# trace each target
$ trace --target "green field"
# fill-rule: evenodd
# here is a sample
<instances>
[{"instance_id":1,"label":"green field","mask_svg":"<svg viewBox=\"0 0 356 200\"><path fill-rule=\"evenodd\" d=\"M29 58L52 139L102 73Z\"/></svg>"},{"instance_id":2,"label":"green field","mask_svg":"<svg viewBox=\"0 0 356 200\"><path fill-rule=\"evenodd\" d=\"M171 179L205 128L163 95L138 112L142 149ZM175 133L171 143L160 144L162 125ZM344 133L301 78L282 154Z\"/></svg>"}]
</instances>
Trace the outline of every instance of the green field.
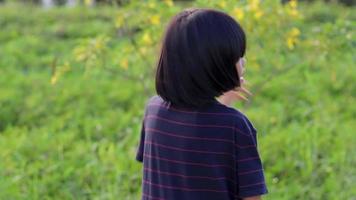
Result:
<instances>
[{"instance_id":1,"label":"green field","mask_svg":"<svg viewBox=\"0 0 356 200\"><path fill-rule=\"evenodd\" d=\"M154 93L154 70L161 37L168 19L185 7L211 7L228 12L241 22L247 33L248 40L246 80L253 95L248 102L235 103L234 107L246 113L258 130L259 148L264 165L269 193L264 199L278 200L300 199L347 200L356 199L356 120L356 89L355 42L356 8L333 4L317 3L309 4L303 3L282 5L275 0L242 2L197 0L191 3L172 4L168 1L133 1L121 7L98 6L94 7L78 6L73 8L61 7L46 9L27 4L6 3L0 5L0 199L106 199L139 200L141 179L141 165L134 160L139 137L139 132L145 103Z\"/></svg>"}]
</instances>

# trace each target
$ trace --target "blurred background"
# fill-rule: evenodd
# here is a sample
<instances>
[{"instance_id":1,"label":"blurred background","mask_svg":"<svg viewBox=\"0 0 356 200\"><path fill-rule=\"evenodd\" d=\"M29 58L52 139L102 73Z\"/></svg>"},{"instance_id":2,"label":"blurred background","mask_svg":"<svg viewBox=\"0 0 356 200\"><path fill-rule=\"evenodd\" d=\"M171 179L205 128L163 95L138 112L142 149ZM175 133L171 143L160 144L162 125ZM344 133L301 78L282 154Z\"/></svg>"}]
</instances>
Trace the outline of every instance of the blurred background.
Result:
<instances>
[{"instance_id":1,"label":"blurred background","mask_svg":"<svg viewBox=\"0 0 356 200\"><path fill-rule=\"evenodd\" d=\"M355 45L356 10L354 0L305 1L253 0L203 0L181 1L161 0L0 0L0 199L106 199L135 200L140 199L141 181L141 165L134 160L138 141L141 122L146 101L154 94L154 73L161 37L169 19L186 7L209 7L225 11L241 23L247 33L248 43L246 70L247 86L254 95L246 102L235 103L234 107L245 113L253 122L258 131L259 148L264 165L269 192L265 199L324 199L346 200L356 199L356 158L355 154L356 134L356 113L355 98L356 90Z\"/></svg>"}]
</instances>

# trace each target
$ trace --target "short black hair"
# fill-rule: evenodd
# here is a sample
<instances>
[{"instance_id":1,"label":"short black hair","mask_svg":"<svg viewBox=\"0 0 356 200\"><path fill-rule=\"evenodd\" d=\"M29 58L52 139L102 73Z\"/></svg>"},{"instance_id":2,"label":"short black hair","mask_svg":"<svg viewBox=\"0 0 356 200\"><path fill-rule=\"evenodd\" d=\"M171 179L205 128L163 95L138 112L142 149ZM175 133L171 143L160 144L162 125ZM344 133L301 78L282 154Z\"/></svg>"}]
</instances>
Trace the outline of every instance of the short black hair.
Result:
<instances>
[{"instance_id":1,"label":"short black hair","mask_svg":"<svg viewBox=\"0 0 356 200\"><path fill-rule=\"evenodd\" d=\"M214 98L221 95L225 92L240 86L240 78L237 72L235 65L240 58L244 56L246 48L246 37L244 31L236 20L224 12L208 8L188 8L174 16L168 25L162 40L160 55L157 64L156 77L155 81L157 94L165 100L173 105L180 107L201 107L217 100Z\"/></svg>"}]
</instances>

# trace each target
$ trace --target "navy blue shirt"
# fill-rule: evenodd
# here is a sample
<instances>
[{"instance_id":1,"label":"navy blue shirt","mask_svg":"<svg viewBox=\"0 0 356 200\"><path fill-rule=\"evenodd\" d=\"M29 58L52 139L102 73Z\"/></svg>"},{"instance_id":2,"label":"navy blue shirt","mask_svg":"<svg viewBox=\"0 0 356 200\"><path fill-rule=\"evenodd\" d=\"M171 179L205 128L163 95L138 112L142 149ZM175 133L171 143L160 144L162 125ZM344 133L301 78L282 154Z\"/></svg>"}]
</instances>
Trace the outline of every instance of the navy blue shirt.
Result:
<instances>
[{"instance_id":1,"label":"navy blue shirt","mask_svg":"<svg viewBox=\"0 0 356 200\"><path fill-rule=\"evenodd\" d=\"M172 106L156 94L147 102L141 130L141 138L135 159L143 163L142 200L230 200L265 194L268 192L266 187L262 164L257 147L256 129L244 114L234 108L226 106L216 100L207 107L196 109L185 109Z\"/></svg>"}]
</instances>

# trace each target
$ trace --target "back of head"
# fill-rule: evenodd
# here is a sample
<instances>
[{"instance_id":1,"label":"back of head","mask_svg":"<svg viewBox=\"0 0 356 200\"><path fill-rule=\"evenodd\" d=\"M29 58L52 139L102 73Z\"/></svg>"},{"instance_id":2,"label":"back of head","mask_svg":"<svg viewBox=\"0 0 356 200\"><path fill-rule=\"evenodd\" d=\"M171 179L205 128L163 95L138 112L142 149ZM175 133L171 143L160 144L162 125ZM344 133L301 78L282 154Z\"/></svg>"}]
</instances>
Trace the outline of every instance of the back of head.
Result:
<instances>
[{"instance_id":1,"label":"back of head","mask_svg":"<svg viewBox=\"0 0 356 200\"><path fill-rule=\"evenodd\" d=\"M225 92L234 88L240 86L239 76L236 69L235 64L245 53L246 44L245 33L239 24L230 16L223 12L211 9L192 8L184 10L173 17L167 28L162 41L162 45L156 71L156 93L166 101L179 107L201 107L215 101L215 97L219 96Z\"/></svg>"}]
</instances>

